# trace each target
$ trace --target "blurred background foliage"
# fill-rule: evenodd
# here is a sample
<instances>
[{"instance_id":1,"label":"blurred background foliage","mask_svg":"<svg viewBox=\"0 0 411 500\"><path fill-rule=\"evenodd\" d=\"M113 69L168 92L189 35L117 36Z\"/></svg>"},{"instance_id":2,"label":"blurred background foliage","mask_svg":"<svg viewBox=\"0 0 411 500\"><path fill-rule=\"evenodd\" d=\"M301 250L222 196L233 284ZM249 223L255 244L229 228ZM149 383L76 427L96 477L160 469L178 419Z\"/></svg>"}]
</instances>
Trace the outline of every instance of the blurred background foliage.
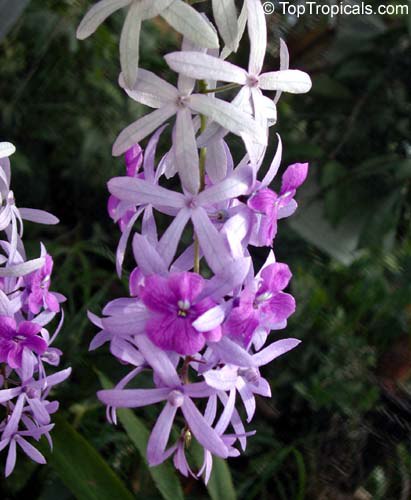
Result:
<instances>
[{"instance_id":1,"label":"blurred background foliage","mask_svg":"<svg viewBox=\"0 0 411 500\"><path fill-rule=\"evenodd\" d=\"M283 168L291 162L310 161L310 180L299 195L300 211L289 223L282 223L274 246L278 260L289 262L295 275L291 286L299 307L286 332L277 332L275 336L297 336L305 341L299 349L263 370L273 389L273 400L259 399L255 427L257 432L243 457L228 461L234 487L221 463L208 490L190 478L180 481L186 498L309 499L405 500L411 498L411 469L410 446L411 399L407 385L411 371L410 317L411 311L411 236L410 232L411 128L411 55L410 48L411 16L304 16L300 18L275 14L268 16L270 45L264 66L271 70L278 67L278 37L287 40L293 66L311 73L314 89L305 96L281 96L277 129L285 145ZM14 142L18 148L13 160L13 188L21 205L49 209L62 220L57 228L26 226L26 243L32 256L38 253L38 239L44 240L55 259L54 289L67 295L66 322L58 344L65 351L64 363L74 368L72 378L56 394L65 420L57 424L56 455L45 468L20 459L15 474L8 480L0 479L0 498L13 499L129 498L127 490L136 498L178 498L182 491L168 479L169 469L151 477L138 451L141 436L153 420L153 409L138 410L139 422L124 413L122 423L126 431L106 425L104 411L95 396L104 375L115 382L122 374L106 348L90 354L87 347L95 331L86 318L86 309L99 313L104 303L127 292L127 286L114 275L113 256L119 233L106 215L106 180L123 172L122 160L111 158L111 145L119 131L146 110L128 99L116 84L119 71L117 48L123 14L115 14L90 40L80 43L75 40L75 28L91 2L85 0L0 0L0 139ZM179 37L158 19L143 25L140 64L172 81L161 55L178 47ZM97 485L87 478L88 473L111 475L108 464L123 484L124 492L107 496L82 490L74 461L84 459L85 485L92 489ZM100 453L106 463L99 463L83 441L81 435ZM246 63L247 41L234 60ZM261 264L267 253L258 248L253 255ZM199 8L208 11L210 1L199 2ZM268 161L276 142L273 136Z\"/></svg>"}]
</instances>

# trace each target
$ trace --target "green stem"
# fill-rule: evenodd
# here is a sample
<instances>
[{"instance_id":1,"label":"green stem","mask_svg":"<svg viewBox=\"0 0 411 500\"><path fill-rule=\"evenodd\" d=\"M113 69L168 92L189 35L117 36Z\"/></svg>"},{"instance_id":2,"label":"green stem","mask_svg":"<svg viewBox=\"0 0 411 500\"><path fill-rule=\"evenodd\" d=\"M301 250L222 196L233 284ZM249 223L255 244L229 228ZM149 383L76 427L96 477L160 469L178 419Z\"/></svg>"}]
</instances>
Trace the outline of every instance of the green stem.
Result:
<instances>
[{"instance_id":1,"label":"green stem","mask_svg":"<svg viewBox=\"0 0 411 500\"><path fill-rule=\"evenodd\" d=\"M208 150L204 147L200 149L199 165L200 179L200 191L204 190L205 184L205 174L206 152ZM194 239L194 272L200 274L200 252L198 239L195 234ZM203 133L206 127L207 123L207 119L204 115L200 115L200 133ZM201 80L199 83L200 89L200 93L207 93L207 85L205 81Z\"/></svg>"}]
</instances>

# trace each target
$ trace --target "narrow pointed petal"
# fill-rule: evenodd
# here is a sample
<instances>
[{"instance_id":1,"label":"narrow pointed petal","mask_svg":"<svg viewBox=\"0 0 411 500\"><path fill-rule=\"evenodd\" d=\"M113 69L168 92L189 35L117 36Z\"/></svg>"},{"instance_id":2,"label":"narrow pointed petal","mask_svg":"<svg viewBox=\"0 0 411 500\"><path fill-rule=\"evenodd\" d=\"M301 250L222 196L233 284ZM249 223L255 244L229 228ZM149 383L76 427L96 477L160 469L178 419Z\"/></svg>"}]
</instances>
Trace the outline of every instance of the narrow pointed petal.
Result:
<instances>
[{"instance_id":1,"label":"narrow pointed petal","mask_svg":"<svg viewBox=\"0 0 411 500\"><path fill-rule=\"evenodd\" d=\"M19 437L18 439L17 437L17 442L19 445L23 450L28 457L34 461L40 464L45 464L46 460L44 456L33 446L27 441L23 438Z\"/></svg>"},{"instance_id":2,"label":"narrow pointed petal","mask_svg":"<svg viewBox=\"0 0 411 500\"><path fill-rule=\"evenodd\" d=\"M227 247L222 236L210 221L205 210L201 208L197 208L192 213L192 219L194 226L196 235L199 241L201 249L206 259L208 264L215 274L222 270L225 264L228 259L223 257L227 255Z\"/></svg>"},{"instance_id":3,"label":"narrow pointed petal","mask_svg":"<svg viewBox=\"0 0 411 500\"><path fill-rule=\"evenodd\" d=\"M25 394L20 394L15 405L11 416L3 432L2 437L4 438L12 436L17 430L22 413L23 408L25 399Z\"/></svg>"},{"instance_id":4,"label":"narrow pointed petal","mask_svg":"<svg viewBox=\"0 0 411 500\"><path fill-rule=\"evenodd\" d=\"M213 184L217 183L225 178L227 174L227 157L223 140L217 140L212 142L207 146L206 164L205 166L206 172Z\"/></svg>"},{"instance_id":5,"label":"narrow pointed petal","mask_svg":"<svg viewBox=\"0 0 411 500\"><path fill-rule=\"evenodd\" d=\"M205 95L195 94L190 97L189 105L194 111L207 116L219 124L224 128L237 135L245 134L260 144L267 145L267 135L265 131L261 129L254 119L248 114L242 111L237 107L231 103L226 102L216 98L212 98Z\"/></svg>"},{"instance_id":6,"label":"narrow pointed petal","mask_svg":"<svg viewBox=\"0 0 411 500\"><path fill-rule=\"evenodd\" d=\"M249 423L252 419L254 415L256 409L256 405L255 398L252 392L249 387L241 377L237 384L237 388L245 407L247 415L247 422Z\"/></svg>"},{"instance_id":7,"label":"narrow pointed petal","mask_svg":"<svg viewBox=\"0 0 411 500\"><path fill-rule=\"evenodd\" d=\"M177 109L176 104L172 103L158 109L144 116L127 127L119 134L113 146L113 156L119 156L124 153L135 144L138 143L163 124L167 120L176 113Z\"/></svg>"},{"instance_id":8,"label":"narrow pointed petal","mask_svg":"<svg viewBox=\"0 0 411 500\"><path fill-rule=\"evenodd\" d=\"M150 19L157 16L162 13L162 11L166 9L174 0L140 0L142 10L143 14L143 19Z\"/></svg>"},{"instance_id":9,"label":"narrow pointed petal","mask_svg":"<svg viewBox=\"0 0 411 500\"><path fill-rule=\"evenodd\" d=\"M281 163L282 153L282 142L278 133L277 135L278 143L275 155L269 168L261 183L262 188L269 186L275 177L277 173Z\"/></svg>"},{"instance_id":10,"label":"narrow pointed petal","mask_svg":"<svg viewBox=\"0 0 411 500\"><path fill-rule=\"evenodd\" d=\"M147 451L147 457L149 465L152 466L158 465L164 461L165 457L164 458L165 451L170 434L173 422L178 408L168 403L167 403L160 414L148 440Z\"/></svg>"},{"instance_id":11,"label":"narrow pointed petal","mask_svg":"<svg viewBox=\"0 0 411 500\"><path fill-rule=\"evenodd\" d=\"M260 74L263 64L266 51L267 41L267 34L266 17L260 0L246 0L248 19L248 31L250 43L249 73L256 76Z\"/></svg>"},{"instance_id":12,"label":"narrow pointed petal","mask_svg":"<svg viewBox=\"0 0 411 500\"><path fill-rule=\"evenodd\" d=\"M121 277L122 267L124 260L128 241L133 227L138 218L141 214L143 208L141 207L134 215L130 220L124 229L121 236L116 252L116 270L119 277Z\"/></svg>"},{"instance_id":13,"label":"narrow pointed petal","mask_svg":"<svg viewBox=\"0 0 411 500\"><path fill-rule=\"evenodd\" d=\"M13 471L16 463L16 443L15 439L11 439L8 452L6 463L5 471L5 475L6 479Z\"/></svg>"},{"instance_id":14,"label":"narrow pointed petal","mask_svg":"<svg viewBox=\"0 0 411 500\"><path fill-rule=\"evenodd\" d=\"M223 458L228 457L228 449L222 440L206 421L194 404L189 398L185 398L183 405L181 408L190 430L201 445L212 453Z\"/></svg>"},{"instance_id":15,"label":"narrow pointed petal","mask_svg":"<svg viewBox=\"0 0 411 500\"><path fill-rule=\"evenodd\" d=\"M224 434L225 431L230 423L233 413L235 405L236 395L236 391L234 388L230 390L230 392L228 400L224 407L224 409L215 427L216 432L220 435Z\"/></svg>"},{"instance_id":16,"label":"narrow pointed petal","mask_svg":"<svg viewBox=\"0 0 411 500\"><path fill-rule=\"evenodd\" d=\"M139 46L141 26L142 19L141 18L142 12L140 2L132 2L129 9L121 32L120 43L120 62L125 84L128 88L132 88L136 81L139 62Z\"/></svg>"},{"instance_id":17,"label":"narrow pointed petal","mask_svg":"<svg viewBox=\"0 0 411 500\"><path fill-rule=\"evenodd\" d=\"M198 80L205 79L209 79L219 81L237 83L244 86L247 82L247 75L246 71L239 67L215 57L197 52L187 52L174 52L166 55L165 58L168 65L175 71Z\"/></svg>"},{"instance_id":18,"label":"narrow pointed petal","mask_svg":"<svg viewBox=\"0 0 411 500\"><path fill-rule=\"evenodd\" d=\"M161 378L163 382L169 386L179 386L181 382L174 366L166 352L163 351L154 345L145 335L135 337L135 342L141 353L157 375Z\"/></svg>"},{"instance_id":19,"label":"narrow pointed petal","mask_svg":"<svg viewBox=\"0 0 411 500\"><path fill-rule=\"evenodd\" d=\"M244 2L237 24L237 37L234 46L236 47L234 51L237 50L239 44L244 34L247 22L247 7L246 2ZM224 60L233 52L228 46L225 46L221 52L220 58Z\"/></svg>"},{"instance_id":20,"label":"narrow pointed petal","mask_svg":"<svg viewBox=\"0 0 411 500\"><path fill-rule=\"evenodd\" d=\"M187 108L179 109L176 116L176 127L175 138L173 142L174 146L176 166L183 186L190 194L195 194L199 191L200 185L199 162L199 158L194 129L191 115L191 111Z\"/></svg>"},{"instance_id":21,"label":"narrow pointed petal","mask_svg":"<svg viewBox=\"0 0 411 500\"><path fill-rule=\"evenodd\" d=\"M278 90L296 94L308 92L312 87L311 80L308 74L299 70L285 70L281 71L269 72L260 75L260 88L264 90Z\"/></svg>"},{"instance_id":22,"label":"narrow pointed petal","mask_svg":"<svg viewBox=\"0 0 411 500\"><path fill-rule=\"evenodd\" d=\"M288 339L280 340L273 343L269 346L256 354L253 355L253 360L256 366L260 366L265 365L271 362L272 360L293 349L301 343L301 341L293 338Z\"/></svg>"},{"instance_id":23,"label":"narrow pointed petal","mask_svg":"<svg viewBox=\"0 0 411 500\"><path fill-rule=\"evenodd\" d=\"M284 40L280 38L280 70L288 70L289 68L289 53L288 48ZM277 91L274 98L274 105L278 102L282 92L281 91Z\"/></svg>"},{"instance_id":24,"label":"narrow pointed petal","mask_svg":"<svg viewBox=\"0 0 411 500\"><path fill-rule=\"evenodd\" d=\"M0 268L0 277L19 277L24 276L30 273L43 267L45 261L44 257L39 257L41 258L31 260L20 264L11 265L9 266Z\"/></svg>"},{"instance_id":25,"label":"narrow pointed petal","mask_svg":"<svg viewBox=\"0 0 411 500\"><path fill-rule=\"evenodd\" d=\"M17 388L6 389L0 390L0 403L3 403L12 399L18 395L19 395L21 391L21 387L15 387Z\"/></svg>"},{"instance_id":26,"label":"narrow pointed petal","mask_svg":"<svg viewBox=\"0 0 411 500\"><path fill-rule=\"evenodd\" d=\"M234 0L212 0L213 15L220 34L223 39L226 46L231 50L235 52L237 51L239 42L238 37L238 29L237 14Z\"/></svg>"},{"instance_id":27,"label":"narrow pointed petal","mask_svg":"<svg viewBox=\"0 0 411 500\"><path fill-rule=\"evenodd\" d=\"M185 208L185 197L181 194L150 183L142 179L132 178L124 176L111 179L108 183L108 187L111 194L122 200L136 203L138 205L148 203L150 203L154 206L160 206L174 208Z\"/></svg>"},{"instance_id":28,"label":"narrow pointed petal","mask_svg":"<svg viewBox=\"0 0 411 500\"><path fill-rule=\"evenodd\" d=\"M217 34L210 23L198 12L194 8L180 0L175 0L168 8L161 13L161 16L177 31L201 47L212 48L219 48L219 43Z\"/></svg>"},{"instance_id":29,"label":"narrow pointed petal","mask_svg":"<svg viewBox=\"0 0 411 500\"><path fill-rule=\"evenodd\" d=\"M126 85L123 74L120 74L119 80L119 84L132 99L142 104L155 108L159 108L177 100L178 93L175 87L153 73L142 68L139 68L136 82L134 86L130 88Z\"/></svg>"},{"instance_id":30,"label":"narrow pointed petal","mask_svg":"<svg viewBox=\"0 0 411 500\"><path fill-rule=\"evenodd\" d=\"M104 404L118 408L133 408L142 407L157 403L166 400L170 390L166 386L165 388L143 389L111 389L98 391L97 396Z\"/></svg>"},{"instance_id":31,"label":"narrow pointed petal","mask_svg":"<svg viewBox=\"0 0 411 500\"><path fill-rule=\"evenodd\" d=\"M221 360L229 364L233 364L235 366L247 367L251 367L255 365L253 358L246 350L239 345L225 336L218 343L210 344L210 347L217 353Z\"/></svg>"},{"instance_id":32,"label":"narrow pointed petal","mask_svg":"<svg viewBox=\"0 0 411 500\"><path fill-rule=\"evenodd\" d=\"M146 237L139 234L140 233L135 233L133 240L133 253L138 266L144 275L158 274L163 275L167 273L167 265L160 253L156 250Z\"/></svg>"},{"instance_id":33,"label":"narrow pointed petal","mask_svg":"<svg viewBox=\"0 0 411 500\"><path fill-rule=\"evenodd\" d=\"M203 191L196 197L196 202L203 206L211 205L247 194L254 181L254 172L251 166L246 165L246 166L238 168L228 177L226 179Z\"/></svg>"},{"instance_id":34,"label":"narrow pointed petal","mask_svg":"<svg viewBox=\"0 0 411 500\"><path fill-rule=\"evenodd\" d=\"M97 3L88 11L78 27L76 35L78 39L82 40L85 39L94 33L99 26L114 12L130 4L132 0L102 0Z\"/></svg>"},{"instance_id":35,"label":"narrow pointed petal","mask_svg":"<svg viewBox=\"0 0 411 500\"><path fill-rule=\"evenodd\" d=\"M23 208L19 208L20 216L25 220L42 224L50 225L54 225L59 223L59 219L53 215L47 212L42 210Z\"/></svg>"},{"instance_id":36,"label":"narrow pointed petal","mask_svg":"<svg viewBox=\"0 0 411 500\"><path fill-rule=\"evenodd\" d=\"M187 223L190 218L190 211L184 209L179 211L179 212L161 238L158 245L158 252L161 256L165 264L166 268L168 268L174 258L182 234Z\"/></svg>"}]
</instances>

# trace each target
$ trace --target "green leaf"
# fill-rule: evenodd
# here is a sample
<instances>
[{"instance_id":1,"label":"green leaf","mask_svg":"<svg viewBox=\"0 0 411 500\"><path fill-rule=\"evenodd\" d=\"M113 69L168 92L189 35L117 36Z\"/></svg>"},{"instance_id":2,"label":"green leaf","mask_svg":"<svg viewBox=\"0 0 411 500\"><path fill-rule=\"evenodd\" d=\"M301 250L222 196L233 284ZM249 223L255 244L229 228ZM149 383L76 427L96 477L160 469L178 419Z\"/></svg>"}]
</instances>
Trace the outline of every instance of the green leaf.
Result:
<instances>
[{"instance_id":1,"label":"green leaf","mask_svg":"<svg viewBox=\"0 0 411 500\"><path fill-rule=\"evenodd\" d=\"M124 484L99 454L95 448L91 446L85 438L81 435L61 416L57 416L55 420L56 424L53 430L53 451L46 451L46 445L40 447L47 456L47 461L55 470L61 479L77 499L82 500L133 500L134 497Z\"/></svg>"},{"instance_id":2,"label":"green leaf","mask_svg":"<svg viewBox=\"0 0 411 500\"><path fill-rule=\"evenodd\" d=\"M149 432L146 427L138 417L130 409L119 409L117 412L119 420L123 426L128 436L140 454L160 493L165 500L183 500L184 496L177 474L169 463L164 463L155 467L149 467L146 458L146 449L149 436ZM107 377L102 373L97 371L102 386L106 389L110 389L114 386Z\"/></svg>"},{"instance_id":3,"label":"green leaf","mask_svg":"<svg viewBox=\"0 0 411 500\"><path fill-rule=\"evenodd\" d=\"M236 500L236 493L233 484L231 473L226 461L217 457L213 457L213 467L209 482L206 486L211 499L214 500ZM189 449L190 454L197 466L202 466L203 460L203 451L199 444L193 439Z\"/></svg>"},{"instance_id":4,"label":"green leaf","mask_svg":"<svg viewBox=\"0 0 411 500\"><path fill-rule=\"evenodd\" d=\"M213 468L211 476L207 486L208 491L212 500L236 500L236 495L232 480L232 477L226 461L217 457L213 457Z\"/></svg>"}]
</instances>

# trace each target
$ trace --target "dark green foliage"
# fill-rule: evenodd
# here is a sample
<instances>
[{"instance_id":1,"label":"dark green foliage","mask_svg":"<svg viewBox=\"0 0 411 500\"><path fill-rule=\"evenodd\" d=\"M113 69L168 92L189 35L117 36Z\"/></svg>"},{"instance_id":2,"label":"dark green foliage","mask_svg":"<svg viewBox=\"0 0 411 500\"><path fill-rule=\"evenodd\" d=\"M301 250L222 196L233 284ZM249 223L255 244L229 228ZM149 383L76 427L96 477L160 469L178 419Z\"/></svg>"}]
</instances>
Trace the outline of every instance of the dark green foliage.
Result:
<instances>
[{"instance_id":1,"label":"dark green foliage","mask_svg":"<svg viewBox=\"0 0 411 500\"><path fill-rule=\"evenodd\" d=\"M394 500L411 497L409 487L411 402L406 386L411 366L409 327L411 295L410 181L411 177L410 24L406 17L341 17L335 23L323 16L302 17L297 23L276 13L269 18L270 45L266 61L267 71L278 67L278 36L284 36L290 48L292 67L306 70L313 76L313 91L305 96L283 95L280 101L278 130L286 147L283 167L297 161L310 161L310 180L299 195L300 211L289 223L280 221L275 250L279 261L288 261L294 272L292 290L299 306L286 331L271 336L298 336L304 342L297 350L262 370L272 386L273 400L258 400L255 434L244 457L228 461L238 499L353 499L355 492L368 491L374 499ZM123 373L106 348L90 353L87 347L95 331L86 318L87 309L99 313L104 302L126 293L127 281L115 278L113 254L119 234L106 214L106 180L123 171L123 161L111 158L111 144L119 131L144 111L143 107L131 102L116 84L119 70L117 49L122 13L115 14L90 40L80 43L75 40L75 28L90 2L81 0L32 0L4 39L0 40L0 139L14 142L19 150L12 159L14 192L21 205L49 209L62 220L58 228L26 227L26 242L44 240L56 261L53 287L68 296L65 325L58 343L65 353L63 364L73 366L73 377L54 394L61 402L61 414L96 449L136 498L159 498L159 491L136 447L132 426L113 428L105 422L104 410L94 395L100 386L96 370L117 381ZM11 480L0 480L0 498L7 499L87 499L68 486L58 467L38 467L22 457ZM161 55L178 47L178 37L157 21L143 25L141 65L171 79ZM221 489L228 471L220 465L208 492L202 484L183 477L181 484L186 498L229 498ZM149 408L136 411L139 420L150 428L159 408ZM264 262L265 251L255 250L255 262ZM38 251L38 244L29 244L29 253L34 256ZM236 58L245 64L246 48ZM57 448L57 462L63 450Z\"/></svg>"}]
</instances>

